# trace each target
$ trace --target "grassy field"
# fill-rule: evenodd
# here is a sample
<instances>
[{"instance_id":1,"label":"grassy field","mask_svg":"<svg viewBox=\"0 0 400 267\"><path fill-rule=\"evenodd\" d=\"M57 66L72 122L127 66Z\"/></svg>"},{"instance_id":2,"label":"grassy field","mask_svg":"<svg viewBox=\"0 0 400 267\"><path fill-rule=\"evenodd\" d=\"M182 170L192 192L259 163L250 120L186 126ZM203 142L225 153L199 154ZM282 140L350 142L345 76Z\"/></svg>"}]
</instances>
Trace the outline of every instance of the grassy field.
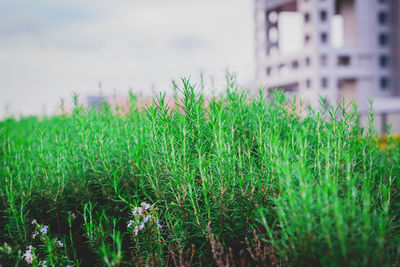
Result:
<instances>
[{"instance_id":1,"label":"grassy field","mask_svg":"<svg viewBox=\"0 0 400 267\"><path fill-rule=\"evenodd\" d=\"M10 119L0 122L0 241L0 265L5 266L189 266L397 266L400 259L399 204L400 158L399 143L392 138L387 138L385 147L380 149L373 128L363 129L358 126L356 111L346 111L346 105L298 111L294 100L288 100L279 91L269 95L261 93L255 99L238 88L233 78L229 77L225 97L211 100L205 105L204 97L195 90L187 80L183 80L176 106L169 108L163 95L145 110L139 112L132 95L128 114L120 114L104 104L102 112L83 108L77 104L72 113L48 118L29 117L18 120Z\"/></svg>"}]
</instances>

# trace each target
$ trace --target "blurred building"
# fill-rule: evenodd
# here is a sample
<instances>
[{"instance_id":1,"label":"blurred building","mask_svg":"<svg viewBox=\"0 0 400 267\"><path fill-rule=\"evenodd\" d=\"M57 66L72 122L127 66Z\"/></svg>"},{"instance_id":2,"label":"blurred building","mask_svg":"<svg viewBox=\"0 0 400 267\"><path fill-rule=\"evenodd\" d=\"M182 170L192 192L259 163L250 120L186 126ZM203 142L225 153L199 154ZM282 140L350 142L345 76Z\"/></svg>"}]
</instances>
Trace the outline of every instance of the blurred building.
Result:
<instances>
[{"instance_id":1,"label":"blurred building","mask_svg":"<svg viewBox=\"0 0 400 267\"><path fill-rule=\"evenodd\" d=\"M103 104L106 103L109 105L112 111L116 111L121 114L124 114L129 112L131 108L131 101L130 97L126 96L106 96L92 95L88 95L84 104L85 106L96 110L102 112L104 108ZM147 107L145 106L151 105L155 99L152 97L135 96L132 100L135 108L136 106L140 112ZM169 105L172 105L171 97L167 99Z\"/></svg>"},{"instance_id":2,"label":"blurred building","mask_svg":"<svg viewBox=\"0 0 400 267\"><path fill-rule=\"evenodd\" d=\"M280 88L294 92L312 103L317 103L320 96L325 97L328 102L333 104L344 97L348 100L355 100L360 104L360 108L365 110L367 100L374 97L387 98L400 95L400 0L255 0L256 42L256 77L258 82L265 84L270 88Z\"/></svg>"}]
</instances>

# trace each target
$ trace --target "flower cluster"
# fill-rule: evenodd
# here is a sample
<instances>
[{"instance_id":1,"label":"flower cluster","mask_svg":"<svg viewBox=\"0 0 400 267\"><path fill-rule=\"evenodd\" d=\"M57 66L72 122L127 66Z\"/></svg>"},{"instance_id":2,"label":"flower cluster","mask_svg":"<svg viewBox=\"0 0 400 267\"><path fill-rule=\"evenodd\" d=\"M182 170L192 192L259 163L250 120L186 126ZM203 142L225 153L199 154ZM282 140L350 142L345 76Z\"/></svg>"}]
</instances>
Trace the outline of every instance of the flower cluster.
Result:
<instances>
[{"instance_id":1,"label":"flower cluster","mask_svg":"<svg viewBox=\"0 0 400 267\"><path fill-rule=\"evenodd\" d=\"M49 227L46 225L44 225L38 224L36 219L35 219L30 223L33 225L35 225L35 230L32 236L32 238L37 238L35 237L39 236L43 238L48 234ZM63 247L63 243L59 240L55 238L54 241L57 244L61 247Z\"/></svg>"},{"instance_id":2,"label":"flower cluster","mask_svg":"<svg viewBox=\"0 0 400 267\"><path fill-rule=\"evenodd\" d=\"M34 256L34 254L32 250L32 245L28 245L26 250L22 256L22 257L28 264L32 264Z\"/></svg>"},{"instance_id":3,"label":"flower cluster","mask_svg":"<svg viewBox=\"0 0 400 267\"><path fill-rule=\"evenodd\" d=\"M44 225L38 224L36 219L35 219L30 223L35 226L35 230L32 236L32 238L40 237L44 240L48 233L49 229L50 228L46 225ZM59 240L56 238L53 239L53 240L55 244L56 244L60 247L63 247L64 245L61 240Z\"/></svg>"},{"instance_id":4,"label":"flower cluster","mask_svg":"<svg viewBox=\"0 0 400 267\"><path fill-rule=\"evenodd\" d=\"M35 238L40 235L44 236L47 235L48 230L48 226L46 225L44 225L38 224L36 219L35 219L30 223L33 225L35 225L35 230L32 236L32 238Z\"/></svg>"},{"instance_id":5,"label":"flower cluster","mask_svg":"<svg viewBox=\"0 0 400 267\"><path fill-rule=\"evenodd\" d=\"M132 210L133 219L129 220L127 226L128 229L134 226L133 231L136 236L140 230L146 229L145 228L145 226L151 223L156 225L157 227L161 229L162 227L161 225L155 217L153 206L145 202L142 202L140 207L135 207L133 211Z\"/></svg>"},{"instance_id":6,"label":"flower cluster","mask_svg":"<svg viewBox=\"0 0 400 267\"><path fill-rule=\"evenodd\" d=\"M50 231L50 227L47 225L37 223L39 222L35 219L30 223L33 227L33 233L32 238L36 239L31 245L27 246L26 251L22 254L22 258L29 264L33 264L35 266L39 266L46 267L47 263L46 258L51 257L57 261L63 262L64 267L66 263L70 263L70 261L63 251L64 243L59 239L53 238ZM39 256L48 253L45 259ZM44 253L35 253L39 251ZM42 243L42 245L39 244Z\"/></svg>"}]
</instances>

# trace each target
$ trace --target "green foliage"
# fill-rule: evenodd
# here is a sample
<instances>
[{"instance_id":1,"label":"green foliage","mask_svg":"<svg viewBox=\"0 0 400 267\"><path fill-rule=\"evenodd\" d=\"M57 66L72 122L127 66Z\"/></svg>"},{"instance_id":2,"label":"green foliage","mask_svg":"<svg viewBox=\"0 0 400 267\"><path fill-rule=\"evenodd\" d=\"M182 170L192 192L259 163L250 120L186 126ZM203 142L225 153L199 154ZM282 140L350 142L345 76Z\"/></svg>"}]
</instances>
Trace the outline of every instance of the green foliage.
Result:
<instances>
[{"instance_id":1,"label":"green foliage","mask_svg":"<svg viewBox=\"0 0 400 267\"><path fill-rule=\"evenodd\" d=\"M104 103L100 111L86 109L79 105L77 96L72 114L39 119L35 117L0 121L0 178L1 232L0 262L9 265L26 264L27 246L33 257L33 264L56 266L186 265L194 264L217 265L246 262L250 265L341 266L377 266L394 264L400 260L399 207L400 154L398 141L390 137L387 150L379 150L374 129L370 126L365 136L357 121L356 107L348 108L345 104L317 109L302 106L297 98L289 99L279 91L266 95L260 90L258 97L252 98L237 86L234 77L228 75L226 95L206 100L185 78L180 88L175 82L176 95L174 105L162 94L143 111L139 113L136 96L130 94L129 112L123 115ZM44 225L48 225L51 233L41 234Z\"/></svg>"}]
</instances>

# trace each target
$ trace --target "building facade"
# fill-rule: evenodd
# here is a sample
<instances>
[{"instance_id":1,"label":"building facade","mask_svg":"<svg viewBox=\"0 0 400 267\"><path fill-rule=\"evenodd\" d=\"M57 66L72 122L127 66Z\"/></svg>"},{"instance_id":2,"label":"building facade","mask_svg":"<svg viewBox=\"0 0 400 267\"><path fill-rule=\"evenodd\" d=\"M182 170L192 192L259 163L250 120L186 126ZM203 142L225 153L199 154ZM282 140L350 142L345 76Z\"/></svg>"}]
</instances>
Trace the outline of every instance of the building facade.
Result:
<instances>
[{"instance_id":1,"label":"building facade","mask_svg":"<svg viewBox=\"0 0 400 267\"><path fill-rule=\"evenodd\" d=\"M269 88L281 88L305 98L311 103L318 103L323 96L331 105L344 97L348 100L356 100L362 109L369 98L377 97L391 97L400 95L400 0L255 0L256 48L256 78L258 83L264 84ZM284 53L283 48L291 42L299 42L296 52ZM284 25L284 16L293 15L292 26ZM293 36L301 36L291 41L290 32L293 27ZM286 39L281 38L283 25L285 28Z\"/></svg>"}]
</instances>

